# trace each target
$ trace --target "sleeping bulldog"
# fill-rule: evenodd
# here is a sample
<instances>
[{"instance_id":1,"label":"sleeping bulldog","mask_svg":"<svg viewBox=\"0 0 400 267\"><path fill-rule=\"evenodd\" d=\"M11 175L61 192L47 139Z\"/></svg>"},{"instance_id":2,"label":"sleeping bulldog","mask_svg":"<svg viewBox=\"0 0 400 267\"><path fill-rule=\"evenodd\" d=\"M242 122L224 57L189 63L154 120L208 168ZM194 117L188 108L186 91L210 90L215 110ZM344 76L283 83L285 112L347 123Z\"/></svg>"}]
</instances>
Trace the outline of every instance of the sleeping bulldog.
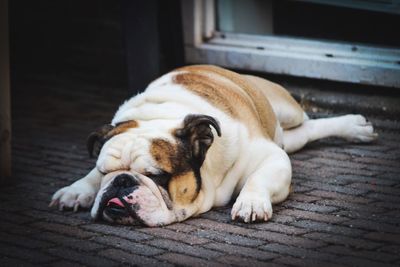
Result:
<instances>
[{"instance_id":1,"label":"sleeping bulldog","mask_svg":"<svg viewBox=\"0 0 400 267\"><path fill-rule=\"evenodd\" d=\"M133 97L120 106L111 123L100 128L89 136L87 142L89 153L98 155L96 166L83 178L59 190L53 195L50 206L59 206L60 210L92 207L91 217L121 224L143 224L149 226L160 226L182 221L208 211L214 207L227 205L232 198L237 198L231 210L232 220L238 219L245 222L266 221L272 217L272 204L284 201L289 194L292 174L291 164L287 153L296 152L309 142L328 137L338 137L357 142L370 142L378 137L371 124L361 115L348 115L331 118L311 120L285 89L276 84L261 78L249 75L243 75L215 66L197 65L177 69L152 82L143 93Z\"/></svg>"}]
</instances>

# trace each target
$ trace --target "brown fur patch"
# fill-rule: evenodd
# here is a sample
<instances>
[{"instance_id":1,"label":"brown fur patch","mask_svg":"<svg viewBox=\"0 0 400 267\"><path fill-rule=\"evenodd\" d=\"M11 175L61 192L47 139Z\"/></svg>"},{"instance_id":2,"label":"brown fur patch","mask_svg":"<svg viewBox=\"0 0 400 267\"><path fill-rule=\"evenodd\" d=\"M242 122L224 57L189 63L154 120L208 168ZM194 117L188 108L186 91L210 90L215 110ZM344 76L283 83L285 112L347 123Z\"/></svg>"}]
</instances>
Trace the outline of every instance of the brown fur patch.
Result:
<instances>
[{"instance_id":1,"label":"brown fur patch","mask_svg":"<svg viewBox=\"0 0 400 267\"><path fill-rule=\"evenodd\" d=\"M242 75L215 66L203 65L196 65L177 69L177 71L185 71L185 73L177 74L174 79L175 83L182 84L185 88L206 99L212 104L247 125L251 133L256 134L261 134L268 138L273 138L275 134L275 130L277 122L275 115L270 104L264 94L250 83Z\"/></svg>"},{"instance_id":2,"label":"brown fur patch","mask_svg":"<svg viewBox=\"0 0 400 267\"><path fill-rule=\"evenodd\" d=\"M168 189L171 197L172 201L181 205L189 204L194 201L198 194L197 184L194 172L190 171L173 177L169 183Z\"/></svg>"},{"instance_id":3,"label":"brown fur patch","mask_svg":"<svg viewBox=\"0 0 400 267\"><path fill-rule=\"evenodd\" d=\"M107 133L106 138L110 138L114 136L124 132L132 128L137 128L139 125L137 121L133 120L129 120L129 121L122 122L116 125L112 130Z\"/></svg>"},{"instance_id":4,"label":"brown fur patch","mask_svg":"<svg viewBox=\"0 0 400 267\"><path fill-rule=\"evenodd\" d=\"M165 140L161 139L154 139L151 145L150 152L154 159L159 165L159 167L167 172L172 174L173 173L175 168L176 168L176 164L174 159L176 158L177 150L176 146Z\"/></svg>"},{"instance_id":5,"label":"brown fur patch","mask_svg":"<svg viewBox=\"0 0 400 267\"><path fill-rule=\"evenodd\" d=\"M243 75L246 79L261 91L266 97L270 101L271 105L277 113L277 116L281 126L284 129L289 129L298 126L303 123L304 119L304 112L300 105L296 101L290 94L289 92L279 85L262 78L250 75Z\"/></svg>"},{"instance_id":6,"label":"brown fur patch","mask_svg":"<svg viewBox=\"0 0 400 267\"><path fill-rule=\"evenodd\" d=\"M181 142L175 145L166 140L160 139L154 139L151 145L150 152L157 163L159 168L166 172L168 172L170 176L166 189L168 190L171 200L176 203L184 205L194 201L198 194L200 187L196 178L195 172L190 164L190 159L189 152Z\"/></svg>"},{"instance_id":7,"label":"brown fur patch","mask_svg":"<svg viewBox=\"0 0 400 267\"><path fill-rule=\"evenodd\" d=\"M231 115L236 118L239 117L239 111L235 107L233 102L228 100L228 96L239 101L241 105L246 105L246 100L243 96L221 84L217 83L208 77L197 73L185 73L183 74L179 74L174 77L174 81L179 84L185 85L187 89L188 89L200 96L205 98L221 109L225 112ZM253 112L255 111L249 108L248 112Z\"/></svg>"}]
</instances>

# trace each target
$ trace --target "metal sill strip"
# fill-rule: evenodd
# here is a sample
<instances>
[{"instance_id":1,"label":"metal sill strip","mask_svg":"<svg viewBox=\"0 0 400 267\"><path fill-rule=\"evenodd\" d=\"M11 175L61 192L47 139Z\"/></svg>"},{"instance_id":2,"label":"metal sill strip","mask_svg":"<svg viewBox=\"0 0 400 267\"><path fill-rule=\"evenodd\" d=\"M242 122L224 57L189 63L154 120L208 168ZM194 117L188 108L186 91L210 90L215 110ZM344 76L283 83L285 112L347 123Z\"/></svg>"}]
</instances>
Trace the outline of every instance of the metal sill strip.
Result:
<instances>
[{"instance_id":1,"label":"metal sill strip","mask_svg":"<svg viewBox=\"0 0 400 267\"><path fill-rule=\"evenodd\" d=\"M400 50L396 49L353 44L340 43L294 38L267 36L259 36L229 33L215 33L214 37L196 46L185 46L186 60L191 63L200 63L215 64L231 68L260 71L305 77L375 85L400 88Z\"/></svg>"}]
</instances>

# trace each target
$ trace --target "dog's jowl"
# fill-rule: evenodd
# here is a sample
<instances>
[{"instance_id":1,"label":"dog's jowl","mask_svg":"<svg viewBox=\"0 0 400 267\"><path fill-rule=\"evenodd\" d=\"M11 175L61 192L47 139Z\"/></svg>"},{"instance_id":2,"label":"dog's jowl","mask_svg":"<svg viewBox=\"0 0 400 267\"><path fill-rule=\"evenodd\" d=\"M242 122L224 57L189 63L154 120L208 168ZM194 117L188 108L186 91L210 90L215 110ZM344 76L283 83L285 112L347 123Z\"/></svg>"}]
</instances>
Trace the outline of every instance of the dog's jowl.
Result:
<instances>
[{"instance_id":1,"label":"dog's jowl","mask_svg":"<svg viewBox=\"0 0 400 267\"><path fill-rule=\"evenodd\" d=\"M232 198L236 199L231 212L232 220L239 219L245 222L266 221L272 217L272 204L284 201L288 197L292 174L290 161L287 154L299 150L309 142L326 137L338 137L357 142L370 142L377 137L371 124L361 115L348 115L332 118L311 120L285 89L278 85L258 77L240 74L214 66L198 65L177 69L152 82L143 93L133 97L120 106L111 123L90 134L88 141L88 153L98 155L96 165L90 173L74 183L59 190L53 195L50 206L75 209L92 207L91 214L93 218L124 224L141 224L152 226L171 224L208 211L213 207L227 205Z\"/></svg>"}]
</instances>

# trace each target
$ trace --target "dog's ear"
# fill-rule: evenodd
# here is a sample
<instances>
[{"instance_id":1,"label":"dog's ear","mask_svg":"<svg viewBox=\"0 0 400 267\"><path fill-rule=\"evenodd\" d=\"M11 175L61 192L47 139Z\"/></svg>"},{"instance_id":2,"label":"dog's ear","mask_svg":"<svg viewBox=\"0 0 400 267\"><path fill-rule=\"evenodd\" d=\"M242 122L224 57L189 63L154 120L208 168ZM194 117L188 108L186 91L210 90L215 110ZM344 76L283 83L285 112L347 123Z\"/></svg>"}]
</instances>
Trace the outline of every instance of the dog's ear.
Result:
<instances>
[{"instance_id":1,"label":"dog's ear","mask_svg":"<svg viewBox=\"0 0 400 267\"><path fill-rule=\"evenodd\" d=\"M93 132L88 136L87 141L87 147L90 157L98 156L102 147L107 140L114 136L124 132L129 129L138 127L138 122L134 120L127 120L129 121L118 122L115 126L111 125L104 125Z\"/></svg>"},{"instance_id":2,"label":"dog's ear","mask_svg":"<svg viewBox=\"0 0 400 267\"><path fill-rule=\"evenodd\" d=\"M187 115L183 121L183 127L175 131L175 135L188 144L191 150L192 157L195 163L199 164L198 168L201 166L205 158L207 152L214 140L214 136L210 127L211 125L216 131L219 137L221 135L221 131L220 126L217 120L211 116L203 115Z\"/></svg>"},{"instance_id":3,"label":"dog's ear","mask_svg":"<svg viewBox=\"0 0 400 267\"><path fill-rule=\"evenodd\" d=\"M109 138L109 134L115 127L111 125L107 124L109 125L104 125L93 132L89 134L86 144L89 155L92 159L93 156L98 156L102 147L104 144Z\"/></svg>"}]
</instances>

